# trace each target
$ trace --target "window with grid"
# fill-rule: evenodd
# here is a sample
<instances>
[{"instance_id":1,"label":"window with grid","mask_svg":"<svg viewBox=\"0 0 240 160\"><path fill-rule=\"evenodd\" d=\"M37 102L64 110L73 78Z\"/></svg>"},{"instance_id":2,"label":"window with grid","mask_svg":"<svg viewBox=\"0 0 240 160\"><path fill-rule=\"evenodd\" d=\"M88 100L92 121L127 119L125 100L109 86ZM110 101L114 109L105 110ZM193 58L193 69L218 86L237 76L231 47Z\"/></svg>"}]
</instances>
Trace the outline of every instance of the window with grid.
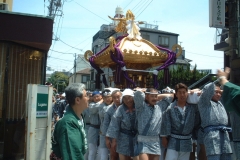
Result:
<instances>
[{"instance_id":1,"label":"window with grid","mask_svg":"<svg viewBox=\"0 0 240 160\"><path fill-rule=\"evenodd\" d=\"M165 36L159 36L159 45L162 46L169 47L169 37Z\"/></svg>"},{"instance_id":2,"label":"window with grid","mask_svg":"<svg viewBox=\"0 0 240 160\"><path fill-rule=\"evenodd\" d=\"M90 80L90 75L82 75L82 79L81 82L84 83L85 83Z\"/></svg>"}]
</instances>

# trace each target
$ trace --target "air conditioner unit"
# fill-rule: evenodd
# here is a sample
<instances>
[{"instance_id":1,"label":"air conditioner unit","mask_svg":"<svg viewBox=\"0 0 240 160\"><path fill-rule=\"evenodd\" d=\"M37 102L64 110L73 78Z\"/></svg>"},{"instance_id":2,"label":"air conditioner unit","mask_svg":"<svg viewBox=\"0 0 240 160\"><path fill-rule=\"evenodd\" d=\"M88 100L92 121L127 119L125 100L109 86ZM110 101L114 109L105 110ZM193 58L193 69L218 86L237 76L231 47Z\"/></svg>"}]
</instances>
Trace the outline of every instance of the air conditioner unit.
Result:
<instances>
[{"instance_id":1,"label":"air conditioner unit","mask_svg":"<svg viewBox=\"0 0 240 160\"><path fill-rule=\"evenodd\" d=\"M4 3L0 3L0 10L3 10L8 11L9 10L8 5L9 4Z\"/></svg>"}]
</instances>

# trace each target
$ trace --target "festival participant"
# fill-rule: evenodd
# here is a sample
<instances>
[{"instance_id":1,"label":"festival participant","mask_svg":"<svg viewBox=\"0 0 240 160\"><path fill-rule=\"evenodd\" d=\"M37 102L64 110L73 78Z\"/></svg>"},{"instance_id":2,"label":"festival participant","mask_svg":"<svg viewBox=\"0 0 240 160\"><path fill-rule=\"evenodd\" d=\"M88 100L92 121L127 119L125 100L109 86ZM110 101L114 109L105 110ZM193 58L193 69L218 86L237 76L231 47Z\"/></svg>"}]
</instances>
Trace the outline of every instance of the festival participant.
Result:
<instances>
[{"instance_id":1,"label":"festival participant","mask_svg":"<svg viewBox=\"0 0 240 160\"><path fill-rule=\"evenodd\" d=\"M185 84L181 83L178 83L175 88L176 96L177 100L176 100L169 106L164 114L163 119L164 123L162 124L161 133L162 140L163 146L167 148L166 160L188 160L190 155L190 153L192 150L192 133L194 129L197 125L199 121L198 118L199 118L196 104L188 104L187 102L188 92L188 88Z\"/></svg>"},{"instance_id":2,"label":"festival participant","mask_svg":"<svg viewBox=\"0 0 240 160\"><path fill-rule=\"evenodd\" d=\"M215 83L210 83L206 85L205 85L199 100L198 106L201 118L201 127L203 128L204 134L204 143L206 150L207 159L210 160L220 159L229 160L231 159L231 155L232 151L230 144L230 141L228 133L228 128L226 127L228 123L228 117L225 109L221 102L220 102L222 90L221 92L220 87L215 85Z\"/></svg>"},{"instance_id":3,"label":"festival participant","mask_svg":"<svg viewBox=\"0 0 240 160\"><path fill-rule=\"evenodd\" d=\"M225 109L230 111L229 116L230 114L230 118L232 130L233 146L235 153L236 158L239 159L240 159L240 129L239 125L240 117L240 112L238 112L240 104L236 104L239 103L236 101L239 101L240 87L233 84L229 82L228 81L227 79L230 73L230 68L226 67L224 73L222 70L218 70L217 76L219 77L218 81L219 81L222 86L223 84L223 93L222 98L224 105Z\"/></svg>"},{"instance_id":4,"label":"festival participant","mask_svg":"<svg viewBox=\"0 0 240 160\"><path fill-rule=\"evenodd\" d=\"M88 160L95 160L96 154L97 154L97 150L98 146L97 147L99 136L100 122L98 114L99 109L100 105L103 102L102 97L99 91L94 91L92 94L93 98L93 102L89 104L90 123L90 126L88 130L88 141L89 153Z\"/></svg>"},{"instance_id":5,"label":"festival participant","mask_svg":"<svg viewBox=\"0 0 240 160\"><path fill-rule=\"evenodd\" d=\"M83 113L84 120L85 124L85 130L87 137L88 138L88 130L90 126L90 117L89 108L88 108L84 110ZM92 93L88 91L87 94L87 95L89 98L88 104L92 103L93 102ZM89 151L88 148L84 156L84 160L88 160ZM87 142L89 142L89 141L87 138Z\"/></svg>"},{"instance_id":6,"label":"festival participant","mask_svg":"<svg viewBox=\"0 0 240 160\"><path fill-rule=\"evenodd\" d=\"M100 154L100 160L107 160L108 158L108 148L106 146L105 139L105 135L103 135L102 130L103 130L103 126L104 116L108 108L111 107L112 102L113 102L111 94L111 90L109 89L105 89L104 91L103 89L102 95L103 99L103 103L100 104L99 109L99 117L101 122L100 127L100 134L99 138L100 136L99 153L97 154Z\"/></svg>"},{"instance_id":7,"label":"festival participant","mask_svg":"<svg viewBox=\"0 0 240 160\"><path fill-rule=\"evenodd\" d=\"M227 112L236 112L237 115L240 116L240 86L238 86L232 83L227 80L228 77L230 72L230 68L226 67L224 72L220 70L218 70L217 77L218 75L218 80L221 85L223 85L223 91L224 91L222 96L222 100L224 104L225 108Z\"/></svg>"},{"instance_id":8,"label":"festival participant","mask_svg":"<svg viewBox=\"0 0 240 160\"><path fill-rule=\"evenodd\" d=\"M84 155L87 149L87 144L86 135L84 129L84 123L81 114L88 106L88 98L86 94L85 87L85 85L80 83L74 83L70 85L65 89L66 97L66 98L69 104L69 107L64 116L64 117L57 122L53 135L52 144L52 149L53 151L50 156L50 160L82 160L84 159L83 155Z\"/></svg>"},{"instance_id":9,"label":"festival participant","mask_svg":"<svg viewBox=\"0 0 240 160\"><path fill-rule=\"evenodd\" d=\"M160 138L159 140L160 131L162 120L162 113L165 107L166 108L171 103L173 96L168 96L159 101L160 97L160 95L158 98L158 90L157 90L153 88L150 88L146 90L137 89L137 90L134 94L134 99L137 115L136 119L137 123L137 128L138 132L137 139L137 143L136 147L135 152L139 154L139 159L142 160L159 160L159 157L161 153L160 144Z\"/></svg>"},{"instance_id":10,"label":"festival participant","mask_svg":"<svg viewBox=\"0 0 240 160\"><path fill-rule=\"evenodd\" d=\"M166 96L166 94L168 94L172 97L174 98L175 90L170 88L171 87L166 87L166 88L162 90L161 94L158 95L158 100L161 100L165 98ZM162 145L162 141L161 141L162 139L160 138L160 145L161 151L161 155L159 159L160 160L164 160L166 156L166 154L167 148L166 148ZM168 106L169 105L161 105L162 111L163 116L164 114L164 113L166 110ZM169 100L170 102L171 100L171 99ZM163 120L162 123L164 123Z\"/></svg>"},{"instance_id":11,"label":"festival participant","mask_svg":"<svg viewBox=\"0 0 240 160\"><path fill-rule=\"evenodd\" d=\"M113 147L112 142L110 137L106 136L107 131L112 117L115 112L120 105L121 105L120 100L122 96L122 92L119 90L114 90L111 95L112 97L113 103L111 107L109 107L104 115L104 118L102 127L101 131L102 129L102 134L105 135L105 139L107 148L110 150L110 160L117 160L119 156L115 149Z\"/></svg>"},{"instance_id":12,"label":"festival participant","mask_svg":"<svg viewBox=\"0 0 240 160\"><path fill-rule=\"evenodd\" d=\"M129 89L125 89L123 92L122 99L123 104L118 107L112 118L109 126L107 132L106 136L112 138L112 142L111 144L112 146L116 151L119 155L120 160L131 160L132 156L134 160L138 159L137 155L134 152L134 144L136 140L135 138L136 134L135 125L135 121L136 115L134 102L133 98L134 94L133 95L133 90Z\"/></svg>"}]
</instances>

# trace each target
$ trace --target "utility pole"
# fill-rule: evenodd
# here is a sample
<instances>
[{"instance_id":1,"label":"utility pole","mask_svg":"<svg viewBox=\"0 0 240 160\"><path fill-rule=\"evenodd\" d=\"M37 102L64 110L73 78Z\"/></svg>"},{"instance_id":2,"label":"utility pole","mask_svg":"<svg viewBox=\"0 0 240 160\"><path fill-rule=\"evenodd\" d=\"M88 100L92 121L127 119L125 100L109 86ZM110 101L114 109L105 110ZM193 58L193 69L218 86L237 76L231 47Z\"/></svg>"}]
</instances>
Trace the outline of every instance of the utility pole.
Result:
<instances>
[{"instance_id":1,"label":"utility pole","mask_svg":"<svg viewBox=\"0 0 240 160\"><path fill-rule=\"evenodd\" d=\"M75 54L74 67L74 83L76 83L76 52Z\"/></svg>"},{"instance_id":2,"label":"utility pole","mask_svg":"<svg viewBox=\"0 0 240 160\"><path fill-rule=\"evenodd\" d=\"M239 0L230 0L228 1L229 15L229 48L230 48L229 52L229 56L230 56L228 61L229 61L230 66L227 66L231 68L230 77L230 81L236 84L240 84L240 80L236 77L239 77L240 76L239 69L240 71L239 46L239 39L240 35L239 30L240 25L239 24Z\"/></svg>"},{"instance_id":3,"label":"utility pole","mask_svg":"<svg viewBox=\"0 0 240 160\"><path fill-rule=\"evenodd\" d=\"M48 0L49 2L48 11L49 9L48 16L49 16L53 18L54 20L55 18L55 16L61 16L63 15L62 6L63 8L62 3L61 1L63 0Z\"/></svg>"},{"instance_id":4,"label":"utility pole","mask_svg":"<svg viewBox=\"0 0 240 160\"><path fill-rule=\"evenodd\" d=\"M53 8L53 4L54 0L50 0L50 2L48 3L50 3L48 8L49 10L49 14L48 14L51 18L52 16Z\"/></svg>"}]
</instances>

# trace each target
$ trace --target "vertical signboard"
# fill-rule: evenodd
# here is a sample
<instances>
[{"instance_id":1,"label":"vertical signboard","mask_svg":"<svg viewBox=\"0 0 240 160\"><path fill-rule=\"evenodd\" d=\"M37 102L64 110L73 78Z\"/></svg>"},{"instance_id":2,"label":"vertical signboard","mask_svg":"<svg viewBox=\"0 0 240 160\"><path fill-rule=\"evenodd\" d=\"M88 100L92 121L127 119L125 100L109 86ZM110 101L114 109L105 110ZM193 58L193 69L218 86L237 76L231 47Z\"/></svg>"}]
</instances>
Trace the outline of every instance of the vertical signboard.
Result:
<instances>
[{"instance_id":1,"label":"vertical signboard","mask_svg":"<svg viewBox=\"0 0 240 160\"><path fill-rule=\"evenodd\" d=\"M210 27L219 28L224 28L225 26L225 0L209 0L209 25Z\"/></svg>"},{"instance_id":2,"label":"vertical signboard","mask_svg":"<svg viewBox=\"0 0 240 160\"><path fill-rule=\"evenodd\" d=\"M37 104L36 113L36 117L39 118L47 117L48 109L48 94L38 93L37 94Z\"/></svg>"},{"instance_id":3,"label":"vertical signboard","mask_svg":"<svg viewBox=\"0 0 240 160\"><path fill-rule=\"evenodd\" d=\"M27 111L26 118L26 127L27 131L26 136L25 159L28 160L45 160L49 159L49 157L51 149L51 135L52 107L48 107L53 105L52 104L52 95L53 91L52 87L41 85L33 84L29 84L28 86L26 110Z\"/></svg>"}]
</instances>

